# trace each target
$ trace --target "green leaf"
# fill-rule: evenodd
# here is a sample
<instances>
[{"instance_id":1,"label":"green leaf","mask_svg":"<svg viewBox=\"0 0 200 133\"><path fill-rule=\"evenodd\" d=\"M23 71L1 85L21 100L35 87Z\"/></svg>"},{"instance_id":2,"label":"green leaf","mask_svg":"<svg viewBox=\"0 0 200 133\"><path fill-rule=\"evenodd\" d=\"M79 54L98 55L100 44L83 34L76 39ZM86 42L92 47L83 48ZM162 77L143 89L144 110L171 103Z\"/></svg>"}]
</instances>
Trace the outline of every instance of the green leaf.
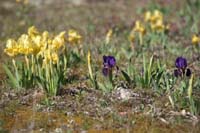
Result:
<instances>
[{"instance_id":1,"label":"green leaf","mask_svg":"<svg viewBox=\"0 0 200 133\"><path fill-rule=\"evenodd\" d=\"M19 81L18 81L16 77L15 79L15 77L9 69L5 64L3 64L3 68L5 71L10 80L9 79L10 82L12 87L15 88L20 88Z\"/></svg>"},{"instance_id":2,"label":"green leaf","mask_svg":"<svg viewBox=\"0 0 200 133\"><path fill-rule=\"evenodd\" d=\"M150 84L151 73L152 69L153 60L153 56L151 56L150 62L148 68L148 84Z\"/></svg>"},{"instance_id":3,"label":"green leaf","mask_svg":"<svg viewBox=\"0 0 200 133\"><path fill-rule=\"evenodd\" d=\"M132 80L131 79L127 73L125 71L121 70L123 76L128 83L131 84Z\"/></svg>"},{"instance_id":4,"label":"green leaf","mask_svg":"<svg viewBox=\"0 0 200 133\"><path fill-rule=\"evenodd\" d=\"M105 92L107 91L107 89L104 84L103 84L99 82L98 84L99 88Z\"/></svg>"}]
</instances>

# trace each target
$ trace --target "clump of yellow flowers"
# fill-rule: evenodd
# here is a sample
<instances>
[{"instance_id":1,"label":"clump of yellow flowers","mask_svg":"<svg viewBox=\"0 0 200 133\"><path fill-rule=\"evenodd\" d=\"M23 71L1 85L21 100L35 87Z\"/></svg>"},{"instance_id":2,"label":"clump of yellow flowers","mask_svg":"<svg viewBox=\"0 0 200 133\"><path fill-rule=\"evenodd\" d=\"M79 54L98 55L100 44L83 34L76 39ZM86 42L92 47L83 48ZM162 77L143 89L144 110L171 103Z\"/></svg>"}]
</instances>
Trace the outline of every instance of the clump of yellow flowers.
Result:
<instances>
[{"instance_id":1,"label":"clump of yellow flowers","mask_svg":"<svg viewBox=\"0 0 200 133\"><path fill-rule=\"evenodd\" d=\"M9 56L14 57L18 55L22 55L27 56L31 55L36 57L37 55L37 58L41 57L45 60L52 60L55 64L58 60L58 55L59 51L61 48L65 48L65 31L61 32L57 35L52 37L49 35L49 32L45 31L43 33L39 33L37 29L33 26L28 29L28 34L23 34L16 40L12 39L8 39L7 44L6 42L6 47L4 50L5 53Z\"/></svg>"},{"instance_id":2,"label":"clump of yellow flowers","mask_svg":"<svg viewBox=\"0 0 200 133\"><path fill-rule=\"evenodd\" d=\"M164 22L163 18L164 18L162 13L158 10L155 10L152 12L149 11L145 12L144 19L144 21L137 20L135 23L135 24L129 35L129 37L128 37L130 42L133 43L135 41L137 34L139 38L139 43L142 44L143 44L143 38L146 33L153 33L151 32L158 33L162 33L167 30L169 29L169 25L165 25Z\"/></svg>"},{"instance_id":3,"label":"clump of yellow flowers","mask_svg":"<svg viewBox=\"0 0 200 133\"><path fill-rule=\"evenodd\" d=\"M67 49L66 44L68 39L68 43L73 44L81 43L81 35L77 31L73 30L69 30L68 34L68 38L65 37L66 31L63 31L56 35L52 35L47 31L41 32L40 33L36 27L32 26L28 30L27 34L22 34L17 40L13 39L8 39L6 44L6 48L4 50L5 53L12 58L13 65L18 75L21 74L25 74L21 76L16 76L17 82L21 82L22 88L26 84L32 84L37 83L51 95L56 95L58 89L60 84L63 80L66 74L67 66ZM24 57L24 64L22 60L22 65L15 65L18 64L15 60L17 60L16 56ZM23 72L19 72L20 69Z\"/></svg>"}]
</instances>

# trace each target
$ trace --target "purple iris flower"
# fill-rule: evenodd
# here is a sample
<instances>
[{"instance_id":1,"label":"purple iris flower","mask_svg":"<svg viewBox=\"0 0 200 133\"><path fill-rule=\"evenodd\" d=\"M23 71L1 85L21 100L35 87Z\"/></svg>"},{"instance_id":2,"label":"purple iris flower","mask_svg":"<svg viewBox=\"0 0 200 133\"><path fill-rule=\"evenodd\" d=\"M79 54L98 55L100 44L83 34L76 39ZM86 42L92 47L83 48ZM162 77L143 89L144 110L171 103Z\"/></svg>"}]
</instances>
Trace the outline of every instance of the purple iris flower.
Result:
<instances>
[{"instance_id":1,"label":"purple iris flower","mask_svg":"<svg viewBox=\"0 0 200 133\"><path fill-rule=\"evenodd\" d=\"M104 63L103 61L104 66L108 66L110 68L114 67L116 65L116 61L114 57L112 56L103 56L103 59Z\"/></svg>"},{"instance_id":2,"label":"purple iris flower","mask_svg":"<svg viewBox=\"0 0 200 133\"><path fill-rule=\"evenodd\" d=\"M192 72L191 71L188 67L187 69L187 60L186 59L182 57L178 57L175 62L175 65L177 69L174 70L174 74L176 78L177 77L185 75L188 77L190 76Z\"/></svg>"},{"instance_id":3,"label":"purple iris flower","mask_svg":"<svg viewBox=\"0 0 200 133\"><path fill-rule=\"evenodd\" d=\"M111 71L112 73L112 68L115 67L116 63L116 59L112 56L103 56L103 66L104 64L102 72L104 76L107 76Z\"/></svg>"},{"instance_id":4,"label":"purple iris flower","mask_svg":"<svg viewBox=\"0 0 200 133\"><path fill-rule=\"evenodd\" d=\"M182 57L178 57L175 62L175 66L179 69L185 69L187 66L187 60L186 59Z\"/></svg>"}]
</instances>

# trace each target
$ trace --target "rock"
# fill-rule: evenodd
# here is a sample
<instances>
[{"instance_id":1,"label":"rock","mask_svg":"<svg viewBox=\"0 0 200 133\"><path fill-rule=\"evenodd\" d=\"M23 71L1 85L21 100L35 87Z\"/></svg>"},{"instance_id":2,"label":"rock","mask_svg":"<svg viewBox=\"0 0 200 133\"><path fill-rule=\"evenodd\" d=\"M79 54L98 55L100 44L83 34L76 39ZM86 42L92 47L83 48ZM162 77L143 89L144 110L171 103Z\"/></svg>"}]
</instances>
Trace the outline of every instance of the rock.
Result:
<instances>
[{"instance_id":1,"label":"rock","mask_svg":"<svg viewBox=\"0 0 200 133\"><path fill-rule=\"evenodd\" d=\"M181 115L185 116L186 114L186 110L182 110L181 113Z\"/></svg>"},{"instance_id":2,"label":"rock","mask_svg":"<svg viewBox=\"0 0 200 133\"><path fill-rule=\"evenodd\" d=\"M55 133L62 133L63 132L61 128L56 128L55 131Z\"/></svg>"},{"instance_id":3,"label":"rock","mask_svg":"<svg viewBox=\"0 0 200 133\"><path fill-rule=\"evenodd\" d=\"M123 100L129 100L132 96L132 90L130 89L126 89L122 87L118 87L115 92L115 93L118 98L118 99Z\"/></svg>"}]
</instances>

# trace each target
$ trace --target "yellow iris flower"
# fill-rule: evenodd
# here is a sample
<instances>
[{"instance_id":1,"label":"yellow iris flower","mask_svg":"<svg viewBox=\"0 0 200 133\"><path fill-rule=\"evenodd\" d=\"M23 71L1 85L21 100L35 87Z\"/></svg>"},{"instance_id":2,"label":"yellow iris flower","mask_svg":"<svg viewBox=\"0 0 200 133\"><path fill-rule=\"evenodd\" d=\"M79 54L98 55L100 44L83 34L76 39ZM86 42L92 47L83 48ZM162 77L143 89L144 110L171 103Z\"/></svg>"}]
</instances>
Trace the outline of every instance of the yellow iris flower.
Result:
<instances>
[{"instance_id":1,"label":"yellow iris flower","mask_svg":"<svg viewBox=\"0 0 200 133\"><path fill-rule=\"evenodd\" d=\"M59 50L63 45L64 47L65 39L65 33L67 32L64 31L59 34L60 35L55 36L55 37L52 41L52 46L54 50Z\"/></svg>"},{"instance_id":2,"label":"yellow iris flower","mask_svg":"<svg viewBox=\"0 0 200 133\"><path fill-rule=\"evenodd\" d=\"M151 23L155 23L159 20L163 20L163 14L158 10L154 10L153 15L151 17Z\"/></svg>"},{"instance_id":3,"label":"yellow iris flower","mask_svg":"<svg viewBox=\"0 0 200 133\"><path fill-rule=\"evenodd\" d=\"M144 35L146 31L144 26L143 25L140 21L136 21L134 29L135 32L138 32L142 35Z\"/></svg>"},{"instance_id":4,"label":"yellow iris flower","mask_svg":"<svg viewBox=\"0 0 200 133\"><path fill-rule=\"evenodd\" d=\"M193 35L192 38L192 44L197 45L200 43L200 39L197 35Z\"/></svg>"},{"instance_id":5,"label":"yellow iris flower","mask_svg":"<svg viewBox=\"0 0 200 133\"><path fill-rule=\"evenodd\" d=\"M82 37L77 31L73 30L69 30L68 33L68 42L71 44L79 44L81 41Z\"/></svg>"},{"instance_id":6,"label":"yellow iris flower","mask_svg":"<svg viewBox=\"0 0 200 133\"><path fill-rule=\"evenodd\" d=\"M18 47L17 46L17 42L14 40L13 39L9 39L6 44L6 49L5 47L4 51L8 56L13 57L19 54L18 49L20 48Z\"/></svg>"},{"instance_id":7,"label":"yellow iris flower","mask_svg":"<svg viewBox=\"0 0 200 133\"><path fill-rule=\"evenodd\" d=\"M152 24L151 25L152 30L155 31L161 32L165 30L165 25L164 25L162 20L157 20L156 23Z\"/></svg>"}]
</instances>

